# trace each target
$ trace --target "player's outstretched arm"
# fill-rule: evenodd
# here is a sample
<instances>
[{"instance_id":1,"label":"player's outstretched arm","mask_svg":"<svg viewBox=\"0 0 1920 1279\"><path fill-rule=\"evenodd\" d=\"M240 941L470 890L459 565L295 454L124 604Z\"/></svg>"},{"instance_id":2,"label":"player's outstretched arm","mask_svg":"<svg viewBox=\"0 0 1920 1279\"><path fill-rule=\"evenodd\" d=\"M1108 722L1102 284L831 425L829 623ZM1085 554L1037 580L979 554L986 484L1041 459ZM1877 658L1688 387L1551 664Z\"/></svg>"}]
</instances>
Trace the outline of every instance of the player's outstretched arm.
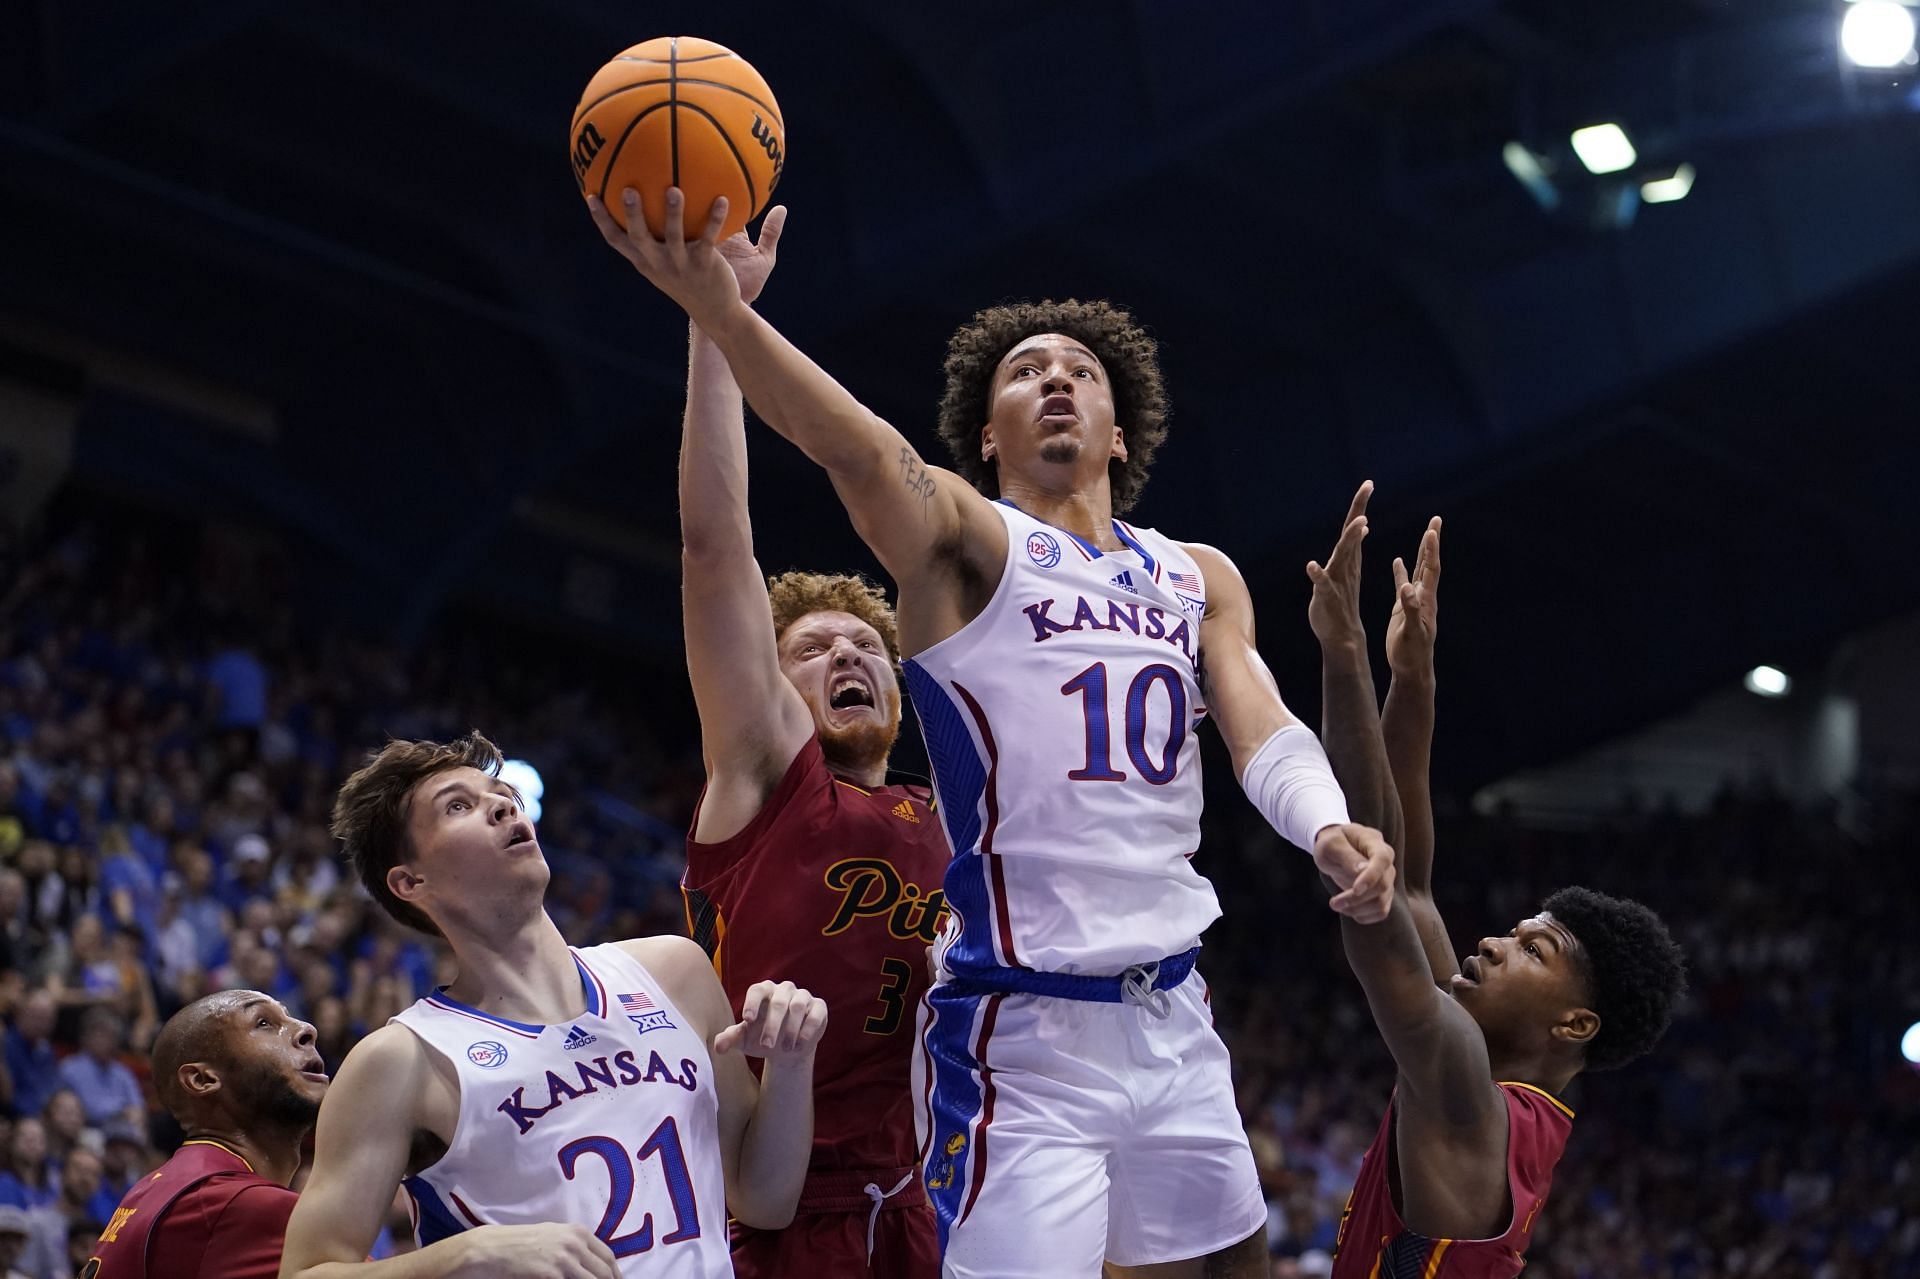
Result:
<instances>
[{"instance_id":1,"label":"player's outstretched arm","mask_svg":"<svg viewBox=\"0 0 1920 1279\"><path fill-rule=\"evenodd\" d=\"M1435 980L1443 984L1459 971L1457 957L1431 892L1435 839L1429 780L1430 755L1435 722L1435 652L1442 520L1436 515L1424 531L1412 573L1400 558L1394 560L1396 599L1387 630L1386 651L1392 678L1381 724L1388 760L1404 817L1405 835L1400 858L1401 882L1423 940Z\"/></svg>"},{"instance_id":2,"label":"player's outstretched arm","mask_svg":"<svg viewBox=\"0 0 1920 1279\"><path fill-rule=\"evenodd\" d=\"M1393 898L1393 850L1376 829L1350 822L1347 804L1318 740L1285 706L1274 678L1255 646L1253 606L1243 578L1227 556L1204 544L1185 545L1201 568L1207 592L1207 607L1201 622L1201 658L1209 714L1221 733L1245 791L1276 831L1293 843L1312 852L1316 866L1340 888L1331 905L1338 911L1371 922L1384 918Z\"/></svg>"},{"instance_id":3,"label":"player's outstretched arm","mask_svg":"<svg viewBox=\"0 0 1920 1279\"><path fill-rule=\"evenodd\" d=\"M679 492L683 550L683 611L688 669L699 715L708 783L694 837L710 843L730 837L751 820L814 728L807 706L780 669L764 577L754 554L748 503L747 455L741 394L722 353L697 326L690 326L689 376L679 472ZM752 303L772 270L785 217L784 206L768 213L756 244L743 232L720 244L720 253L733 270L743 302Z\"/></svg>"},{"instance_id":4,"label":"player's outstretched arm","mask_svg":"<svg viewBox=\"0 0 1920 1279\"><path fill-rule=\"evenodd\" d=\"M998 574L1005 555L1005 528L983 497L952 472L930 466L895 428L871 412L743 302L716 242L727 208L723 199L714 203L704 235L689 244L683 237L685 212L680 191L668 189L664 239L652 238L636 192L625 192L628 227L622 229L595 198L588 207L605 240L649 280L678 303L723 352L749 403L763 420L827 470L860 535L904 591L935 572L948 571L957 555L980 571Z\"/></svg>"},{"instance_id":5,"label":"player's outstretched arm","mask_svg":"<svg viewBox=\"0 0 1920 1279\"><path fill-rule=\"evenodd\" d=\"M698 1021L712 1052L719 1103L720 1142L729 1211L742 1223L758 1229L781 1229L793 1220L812 1152L814 1055L827 1024L826 1004L790 982L759 982L747 989L740 1022L735 1023L724 991L703 950L683 937L655 937L622 943L667 985L674 1002ZM764 1066L758 1081L745 1064L745 1056L762 1057Z\"/></svg>"},{"instance_id":6,"label":"player's outstretched arm","mask_svg":"<svg viewBox=\"0 0 1920 1279\"><path fill-rule=\"evenodd\" d=\"M1365 481L1353 497L1339 538L1325 565L1313 560L1305 567L1312 586L1308 621L1321 647L1323 711L1321 738L1336 778L1346 796L1351 816L1358 822L1376 827L1398 853L1402 837L1401 813L1380 736L1380 720L1365 633L1358 604L1362 570L1362 546L1368 531L1366 508L1374 489L1371 481Z\"/></svg>"},{"instance_id":7,"label":"player's outstretched arm","mask_svg":"<svg viewBox=\"0 0 1920 1279\"><path fill-rule=\"evenodd\" d=\"M410 1146L437 1069L428 1049L403 1027L394 1025L377 1030L349 1053L329 1089L317 1125L314 1170L289 1219L279 1279L579 1279L618 1279L617 1263L607 1246L579 1225L480 1226L406 1255L375 1262L365 1260L407 1167Z\"/></svg>"}]
</instances>

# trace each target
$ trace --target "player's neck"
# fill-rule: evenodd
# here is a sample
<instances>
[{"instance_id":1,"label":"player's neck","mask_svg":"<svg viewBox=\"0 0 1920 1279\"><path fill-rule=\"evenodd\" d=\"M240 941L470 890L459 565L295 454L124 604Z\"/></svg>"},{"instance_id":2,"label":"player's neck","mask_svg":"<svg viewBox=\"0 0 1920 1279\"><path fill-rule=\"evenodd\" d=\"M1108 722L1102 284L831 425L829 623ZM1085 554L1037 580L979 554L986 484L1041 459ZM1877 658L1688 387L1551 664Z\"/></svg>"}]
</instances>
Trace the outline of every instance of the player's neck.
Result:
<instances>
[{"instance_id":1,"label":"player's neck","mask_svg":"<svg viewBox=\"0 0 1920 1279\"><path fill-rule=\"evenodd\" d=\"M1098 483L1079 489L1060 490L1046 487L1020 476L1002 475L1001 496L1027 514L1052 526L1069 532L1104 551L1121 550L1123 545L1114 532L1110 490L1103 473Z\"/></svg>"},{"instance_id":2,"label":"player's neck","mask_svg":"<svg viewBox=\"0 0 1920 1279\"><path fill-rule=\"evenodd\" d=\"M837 779L867 790L877 789L885 784L888 760L884 757L875 763L866 765L858 765L841 761L827 760L828 771Z\"/></svg>"},{"instance_id":3,"label":"player's neck","mask_svg":"<svg viewBox=\"0 0 1920 1279\"><path fill-rule=\"evenodd\" d=\"M586 1007L580 975L566 942L544 909L520 927L504 936L478 937L449 933L448 939L459 966L459 976L446 990L450 998L501 1019L542 1025L553 1024L579 1016Z\"/></svg>"},{"instance_id":4,"label":"player's neck","mask_svg":"<svg viewBox=\"0 0 1920 1279\"><path fill-rule=\"evenodd\" d=\"M1546 1059L1537 1055L1514 1053L1490 1057L1493 1078L1497 1082L1513 1082L1526 1084L1549 1093L1557 1097L1564 1092L1578 1072L1576 1068L1559 1061Z\"/></svg>"},{"instance_id":5,"label":"player's neck","mask_svg":"<svg viewBox=\"0 0 1920 1279\"><path fill-rule=\"evenodd\" d=\"M211 1142L220 1145L244 1160L255 1174L284 1186L290 1185L301 1163L301 1146L308 1129L306 1125L289 1131L256 1119L243 1126L226 1121L194 1124L188 1127L186 1141Z\"/></svg>"}]
</instances>

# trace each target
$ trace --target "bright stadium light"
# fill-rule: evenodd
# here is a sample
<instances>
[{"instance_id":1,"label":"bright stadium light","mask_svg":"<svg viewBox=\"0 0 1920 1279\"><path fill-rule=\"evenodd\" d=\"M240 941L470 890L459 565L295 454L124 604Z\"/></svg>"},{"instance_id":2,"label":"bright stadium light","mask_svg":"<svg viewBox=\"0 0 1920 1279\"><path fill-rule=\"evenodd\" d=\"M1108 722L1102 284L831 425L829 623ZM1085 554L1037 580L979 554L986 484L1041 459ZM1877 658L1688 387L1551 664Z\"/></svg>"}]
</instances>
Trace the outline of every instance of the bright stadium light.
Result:
<instances>
[{"instance_id":1,"label":"bright stadium light","mask_svg":"<svg viewBox=\"0 0 1920 1279\"><path fill-rule=\"evenodd\" d=\"M1609 122L1577 129L1571 135L1571 143L1575 153L1589 172L1598 175L1618 172L1632 167L1637 161L1637 152L1620 125Z\"/></svg>"},{"instance_id":2,"label":"bright stadium light","mask_svg":"<svg viewBox=\"0 0 1920 1279\"><path fill-rule=\"evenodd\" d=\"M1691 191L1696 174L1694 166L1688 163L1682 163L1668 176L1644 182L1640 188L1642 200L1650 204L1674 202L1685 198Z\"/></svg>"},{"instance_id":3,"label":"bright stadium light","mask_svg":"<svg viewBox=\"0 0 1920 1279\"><path fill-rule=\"evenodd\" d=\"M1848 6L1840 32L1841 47L1850 60L1863 67L1889 68L1912 61L1915 49L1916 25L1912 12L1903 4L1890 0L1856 0Z\"/></svg>"},{"instance_id":4,"label":"bright stadium light","mask_svg":"<svg viewBox=\"0 0 1920 1279\"><path fill-rule=\"evenodd\" d=\"M1552 210L1558 206L1560 198L1541 159L1519 141L1509 141L1503 146L1502 159L1509 171L1543 209Z\"/></svg>"},{"instance_id":5,"label":"bright stadium light","mask_svg":"<svg viewBox=\"0 0 1920 1279\"><path fill-rule=\"evenodd\" d=\"M527 760L511 759L502 764L498 778L519 791L527 817L536 823L540 820L542 809L541 798L544 792L544 782L538 771Z\"/></svg>"},{"instance_id":6,"label":"bright stadium light","mask_svg":"<svg viewBox=\"0 0 1920 1279\"><path fill-rule=\"evenodd\" d=\"M1920 1023L1915 1023L1906 1030L1901 1042L1901 1049L1903 1057L1910 1063L1920 1066Z\"/></svg>"},{"instance_id":7,"label":"bright stadium light","mask_svg":"<svg viewBox=\"0 0 1920 1279\"><path fill-rule=\"evenodd\" d=\"M1785 697L1791 688L1791 679L1783 671L1768 665L1759 665L1745 675L1744 686L1748 691L1764 697L1776 698Z\"/></svg>"}]
</instances>

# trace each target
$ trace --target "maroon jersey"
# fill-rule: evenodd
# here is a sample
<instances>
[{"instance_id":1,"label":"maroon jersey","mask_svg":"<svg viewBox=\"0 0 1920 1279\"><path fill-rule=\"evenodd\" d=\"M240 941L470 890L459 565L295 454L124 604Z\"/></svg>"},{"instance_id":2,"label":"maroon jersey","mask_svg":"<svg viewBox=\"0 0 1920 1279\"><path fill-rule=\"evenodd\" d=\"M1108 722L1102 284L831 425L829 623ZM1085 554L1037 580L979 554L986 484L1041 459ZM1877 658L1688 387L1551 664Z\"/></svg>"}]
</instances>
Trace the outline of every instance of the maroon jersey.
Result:
<instances>
[{"instance_id":1,"label":"maroon jersey","mask_svg":"<svg viewBox=\"0 0 1920 1279\"><path fill-rule=\"evenodd\" d=\"M198 1139L187 1141L172 1158L136 1183L123 1198L80 1274L83 1279L274 1279L278 1275L286 1227L297 1196L285 1186L256 1174L244 1158L219 1143Z\"/></svg>"},{"instance_id":2,"label":"maroon jersey","mask_svg":"<svg viewBox=\"0 0 1920 1279\"><path fill-rule=\"evenodd\" d=\"M811 1172L910 1169L917 1158L909 1068L918 1002L929 983L927 955L944 911L942 880L951 856L927 786L889 783L872 792L838 779L828 770L817 735L807 741L757 815L734 837L711 845L688 840L688 866L683 882L690 932L712 958L736 1013L748 988L760 980L790 980L827 1001L831 1018L815 1058L815 1128Z\"/></svg>"},{"instance_id":3,"label":"maroon jersey","mask_svg":"<svg viewBox=\"0 0 1920 1279\"><path fill-rule=\"evenodd\" d=\"M1570 1132L1573 1112L1551 1095L1529 1084L1502 1082L1509 1118L1507 1167L1513 1213L1507 1231L1500 1236L1479 1241L1424 1237L1406 1228L1394 1205L1390 1179L1394 1162L1394 1111L1391 1103L1375 1140L1367 1151L1340 1227L1331 1279L1510 1279L1524 1269L1524 1255L1535 1220L1549 1193L1553 1173Z\"/></svg>"}]
</instances>

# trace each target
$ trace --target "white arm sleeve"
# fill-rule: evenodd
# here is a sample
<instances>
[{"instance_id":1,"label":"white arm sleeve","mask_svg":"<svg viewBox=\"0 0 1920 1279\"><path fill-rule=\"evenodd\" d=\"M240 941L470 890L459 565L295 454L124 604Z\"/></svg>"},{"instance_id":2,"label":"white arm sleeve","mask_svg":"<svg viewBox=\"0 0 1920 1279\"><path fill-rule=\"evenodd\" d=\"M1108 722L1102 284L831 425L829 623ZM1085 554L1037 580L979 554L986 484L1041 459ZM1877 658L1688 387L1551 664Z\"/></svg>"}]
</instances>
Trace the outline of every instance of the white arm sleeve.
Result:
<instances>
[{"instance_id":1,"label":"white arm sleeve","mask_svg":"<svg viewBox=\"0 0 1920 1279\"><path fill-rule=\"evenodd\" d=\"M1296 723L1276 731L1255 754L1239 780L1251 801L1278 833L1302 849L1312 851L1316 834L1327 826L1346 824L1350 819L1345 797L1333 775L1325 750L1311 730Z\"/></svg>"}]
</instances>

